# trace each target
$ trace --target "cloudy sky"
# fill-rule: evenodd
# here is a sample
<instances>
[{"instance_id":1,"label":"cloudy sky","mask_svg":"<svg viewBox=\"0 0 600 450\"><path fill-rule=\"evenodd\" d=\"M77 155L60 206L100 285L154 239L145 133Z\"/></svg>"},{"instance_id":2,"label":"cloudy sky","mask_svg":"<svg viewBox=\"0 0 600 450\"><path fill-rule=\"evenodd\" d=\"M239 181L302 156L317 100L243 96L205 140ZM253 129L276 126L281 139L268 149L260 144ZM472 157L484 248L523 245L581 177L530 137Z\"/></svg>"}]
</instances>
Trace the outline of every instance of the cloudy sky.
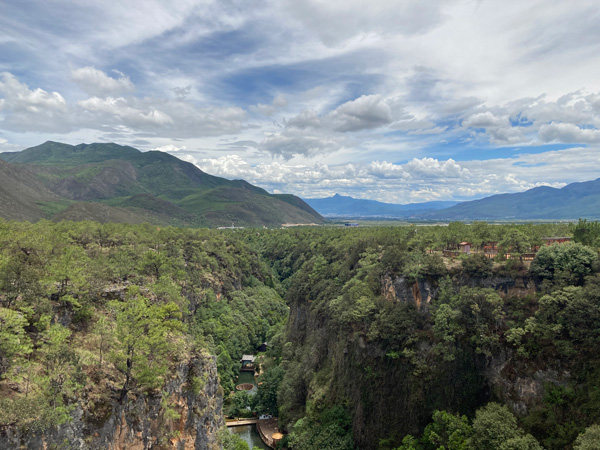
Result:
<instances>
[{"instance_id":1,"label":"cloudy sky","mask_svg":"<svg viewBox=\"0 0 600 450\"><path fill-rule=\"evenodd\" d=\"M434 200L469 199L494 193L519 191L543 184L557 186L600 177L600 9L596 0L393 1L377 0L201 0L108 2L104 0L5 0L0 3L0 151L15 151L49 140L71 143L112 141L146 150L163 150L191 162L207 172L229 178L243 178L272 192L290 192L306 197L321 197L337 193L398 203Z\"/></svg>"}]
</instances>

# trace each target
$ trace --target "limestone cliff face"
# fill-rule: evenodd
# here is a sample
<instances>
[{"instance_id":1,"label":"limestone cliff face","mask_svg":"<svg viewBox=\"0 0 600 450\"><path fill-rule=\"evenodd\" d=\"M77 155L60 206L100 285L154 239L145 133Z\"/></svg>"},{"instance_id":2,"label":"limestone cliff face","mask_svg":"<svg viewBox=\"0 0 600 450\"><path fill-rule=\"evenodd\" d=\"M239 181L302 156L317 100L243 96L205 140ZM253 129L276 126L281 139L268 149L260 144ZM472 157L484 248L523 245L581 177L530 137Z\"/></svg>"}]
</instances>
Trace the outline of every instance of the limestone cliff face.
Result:
<instances>
[{"instance_id":1,"label":"limestone cliff face","mask_svg":"<svg viewBox=\"0 0 600 450\"><path fill-rule=\"evenodd\" d=\"M73 449L95 449L102 448L114 450L123 449L140 450L154 448L164 448L205 450L220 449L217 433L223 425L222 406L222 394L219 387L215 358L207 355L196 355L188 361L179 365L160 392L156 394L147 394L135 396L131 394L120 402L115 400L107 420L100 424L90 421L82 405L76 407L72 414L72 420L54 429L38 433L30 433L22 434L12 428L0 430L0 448L26 448L31 449L50 448Z\"/></svg>"},{"instance_id":2,"label":"limestone cliff face","mask_svg":"<svg viewBox=\"0 0 600 450\"><path fill-rule=\"evenodd\" d=\"M388 301L412 304L420 311L428 311L432 299L436 297L438 290L436 279L419 279L415 281L401 276L392 276L386 273L381 280L381 293ZM520 297L535 293L536 287L534 280L527 276L511 277L507 276L473 277L463 274L457 274L453 279L456 286L465 286L495 289L502 297Z\"/></svg>"},{"instance_id":3,"label":"limestone cliff face","mask_svg":"<svg viewBox=\"0 0 600 450\"><path fill-rule=\"evenodd\" d=\"M393 277L388 274L382 278L381 287L382 294L388 301L414 304L419 311L427 311L432 298L437 294L437 288L430 280L422 279L412 281L404 277Z\"/></svg>"},{"instance_id":4,"label":"limestone cliff face","mask_svg":"<svg viewBox=\"0 0 600 450\"><path fill-rule=\"evenodd\" d=\"M544 367L535 367L524 363L516 359L512 351L504 349L490 360L484 372L486 380L491 388L493 397L500 400L510 408L515 414L524 416L537 406L541 404L549 386L565 386L571 377L569 371L562 369L558 363L546 362Z\"/></svg>"},{"instance_id":5,"label":"limestone cliff face","mask_svg":"<svg viewBox=\"0 0 600 450\"><path fill-rule=\"evenodd\" d=\"M420 342L413 350L423 366L413 364L409 355L389 355L386 341L375 340L358 323L342 329L337 327L335 317L330 317L305 298L297 298L290 306L287 339L295 350L293 358L303 369L293 386L295 408L291 409L283 419L291 424L302 415L303 404L345 404L351 413L355 445L362 449L375 449L379 440L395 433L399 436L409 433L418 434L429 420L434 409L445 409L470 413L490 400L501 400L512 408L515 413L524 414L543 400L547 383L560 384L569 375L547 367L522 367L507 348L490 359L468 348L461 349L453 360L442 361L427 337L428 328L416 325L415 336L419 333ZM406 311L398 314L412 314L414 323L424 323L439 292L439 280L431 279L411 280L405 277L386 274L380 278L381 295L393 305L391 311ZM495 289L502 296L522 296L535 292L535 284L527 276L514 278L497 275L486 278L474 278L459 273L451 277L456 286L485 287ZM413 305L415 310L403 308L403 305ZM386 330L393 334L393 329Z\"/></svg>"}]
</instances>

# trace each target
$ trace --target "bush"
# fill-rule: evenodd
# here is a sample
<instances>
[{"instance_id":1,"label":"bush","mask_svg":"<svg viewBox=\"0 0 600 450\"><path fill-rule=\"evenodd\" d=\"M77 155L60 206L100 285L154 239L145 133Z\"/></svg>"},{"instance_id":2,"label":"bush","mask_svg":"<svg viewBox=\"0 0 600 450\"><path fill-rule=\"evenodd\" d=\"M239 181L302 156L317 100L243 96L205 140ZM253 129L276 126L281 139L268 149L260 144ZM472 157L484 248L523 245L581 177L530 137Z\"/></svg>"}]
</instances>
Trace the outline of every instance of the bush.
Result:
<instances>
[{"instance_id":1,"label":"bush","mask_svg":"<svg viewBox=\"0 0 600 450\"><path fill-rule=\"evenodd\" d=\"M482 254L474 254L462 259L461 263L464 272L470 276L480 278L484 278L492 274L492 270L493 264L492 260L488 258Z\"/></svg>"},{"instance_id":2,"label":"bush","mask_svg":"<svg viewBox=\"0 0 600 450\"><path fill-rule=\"evenodd\" d=\"M549 246L545 246L540 249L531 265L530 270L531 274L541 281L546 280L551 280L560 284L575 284L579 285L583 284L584 278L591 273L594 266L598 258L597 253L590 248L578 243L567 243L563 244L554 244Z\"/></svg>"}]
</instances>

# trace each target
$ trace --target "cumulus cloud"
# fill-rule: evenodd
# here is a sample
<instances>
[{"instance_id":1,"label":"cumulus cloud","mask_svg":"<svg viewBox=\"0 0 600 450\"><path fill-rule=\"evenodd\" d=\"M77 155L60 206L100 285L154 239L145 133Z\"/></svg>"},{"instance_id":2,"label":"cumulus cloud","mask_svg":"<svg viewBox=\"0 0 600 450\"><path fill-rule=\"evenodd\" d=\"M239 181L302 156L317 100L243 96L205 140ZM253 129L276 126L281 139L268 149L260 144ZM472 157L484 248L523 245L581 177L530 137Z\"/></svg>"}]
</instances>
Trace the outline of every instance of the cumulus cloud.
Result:
<instances>
[{"instance_id":1,"label":"cumulus cloud","mask_svg":"<svg viewBox=\"0 0 600 450\"><path fill-rule=\"evenodd\" d=\"M303 155L308 156L322 153L323 152L331 152L341 149L341 142L333 137L323 136L309 135L293 132L287 132L289 133L275 134L267 137L260 143L259 148L268 152L274 155L289 159L296 155Z\"/></svg>"},{"instance_id":2,"label":"cumulus cloud","mask_svg":"<svg viewBox=\"0 0 600 450\"><path fill-rule=\"evenodd\" d=\"M109 76L104 72L95 68L90 66L86 66L72 71L72 78L84 91L90 95L97 96L108 96L122 93L134 90L134 86L130 79L122 73L118 72L119 78L114 78Z\"/></svg>"},{"instance_id":3,"label":"cumulus cloud","mask_svg":"<svg viewBox=\"0 0 600 450\"><path fill-rule=\"evenodd\" d=\"M495 116L492 112L488 111L477 113L466 118L463 122L463 126L467 127L478 128L488 128L492 127L505 126L509 125L508 118L505 117L503 118Z\"/></svg>"},{"instance_id":4,"label":"cumulus cloud","mask_svg":"<svg viewBox=\"0 0 600 450\"><path fill-rule=\"evenodd\" d=\"M181 100L146 97L140 99L132 96L106 97L93 96L69 104L59 92L48 92L40 88L31 89L11 74L5 72L0 75L0 106L3 113L0 123L3 128L14 131L29 132L47 131L64 133L80 129L111 130L113 138L130 138L133 133L150 133L173 138L186 138L204 136L224 135L236 132L245 127L246 112L242 108L230 106L220 106L198 107L193 103Z\"/></svg>"},{"instance_id":5,"label":"cumulus cloud","mask_svg":"<svg viewBox=\"0 0 600 450\"><path fill-rule=\"evenodd\" d=\"M303 129L312 128L340 132L351 132L378 128L392 123L392 112L390 107L382 96L378 95L364 95L350 101L347 101L328 113L319 115L316 111L310 110L305 110L284 122L287 127Z\"/></svg>"},{"instance_id":6,"label":"cumulus cloud","mask_svg":"<svg viewBox=\"0 0 600 450\"><path fill-rule=\"evenodd\" d=\"M188 159L206 172L228 178L242 178L266 188L273 192L277 190L292 191L308 198L329 196L337 193L398 203L438 200L467 199L506 192L517 192L543 185L562 187L568 182L590 179L596 174L597 148L577 148L524 155L511 158L458 162L451 159L443 160L427 157L413 159L403 164L397 164L387 161L374 161L366 163L350 163L334 165L319 163L308 165L275 160L252 165L240 155L227 155L215 158ZM565 173L571 174L571 178L565 179Z\"/></svg>"},{"instance_id":7,"label":"cumulus cloud","mask_svg":"<svg viewBox=\"0 0 600 450\"><path fill-rule=\"evenodd\" d=\"M545 124L540 127L539 135L542 140L546 142L579 143L595 143L600 142L600 130L596 129L589 129L581 128L575 124L565 123L558 123L552 122L549 124Z\"/></svg>"},{"instance_id":8,"label":"cumulus cloud","mask_svg":"<svg viewBox=\"0 0 600 450\"><path fill-rule=\"evenodd\" d=\"M379 128L392 123L392 112L390 107L381 95L363 95L353 100L345 102L333 110L323 114L319 114L312 110L305 110L283 122L283 130L270 135L261 142L260 148L274 155L281 156L288 159L296 155L313 155L336 151L343 148L348 139L344 134Z\"/></svg>"},{"instance_id":9,"label":"cumulus cloud","mask_svg":"<svg viewBox=\"0 0 600 450\"><path fill-rule=\"evenodd\" d=\"M367 129L377 128L389 124L392 120L392 115L390 107L383 99L381 95L364 95L354 100L344 103L333 111L329 116L333 122L333 128L338 131L357 131Z\"/></svg>"},{"instance_id":10,"label":"cumulus cloud","mask_svg":"<svg viewBox=\"0 0 600 450\"><path fill-rule=\"evenodd\" d=\"M66 121L67 104L63 96L57 92L48 92L40 88L30 89L26 84L22 83L11 73L3 72L0 76L0 93L3 97L0 106L5 118L0 122L4 128L18 131L22 131L33 128L40 130L46 130L54 127L62 121ZM64 123L58 128L65 129Z\"/></svg>"},{"instance_id":11,"label":"cumulus cloud","mask_svg":"<svg viewBox=\"0 0 600 450\"><path fill-rule=\"evenodd\" d=\"M61 94L57 92L47 92L41 88L31 89L23 83L20 83L15 76L7 72L3 72L0 76L0 91L5 97L3 101L4 108L9 108L13 111L19 112L38 113L58 111L63 111L67 108L65 100Z\"/></svg>"}]
</instances>

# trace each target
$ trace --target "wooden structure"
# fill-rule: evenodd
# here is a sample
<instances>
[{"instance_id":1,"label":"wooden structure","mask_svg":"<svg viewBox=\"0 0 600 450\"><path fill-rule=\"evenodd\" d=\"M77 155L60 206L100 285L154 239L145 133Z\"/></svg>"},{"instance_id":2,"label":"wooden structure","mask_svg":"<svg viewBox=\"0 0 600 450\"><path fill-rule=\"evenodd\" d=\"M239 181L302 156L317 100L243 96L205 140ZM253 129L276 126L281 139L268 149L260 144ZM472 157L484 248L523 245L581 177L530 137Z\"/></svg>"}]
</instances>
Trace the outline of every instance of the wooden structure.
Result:
<instances>
[{"instance_id":1,"label":"wooden structure","mask_svg":"<svg viewBox=\"0 0 600 450\"><path fill-rule=\"evenodd\" d=\"M519 259L523 261L533 261L535 257L536 253L532 252L528 253L524 253L520 254L517 256L511 255L511 253L506 253L505 258L506 260L513 259Z\"/></svg>"},{"instance_id":2,"label":"wooden structure","mask_svg":"<svg viewBox=\"0 0 600 450\"><path fill-rule=\"evenodd\" d=\"M560 244L572 241L572 237L544 237L546 238L542 238L545 243L545 245L551 245L556 243Z\"/></svg>"},{"instance_id":3,"label":"wooden structure","mask_svg":"<svg viewBox=\"0 0 600 450\"><path fill-rule=\"evenodd\" d=\"M485 243L480 247L473 247L471 243L465 241L460 243L458 247L455 245L442 251L443 256L451 258L455 258L463 254L469 255L472 254L481 254L490 259L494 259L499 253L498 241L490 241ZM544 245L561 244L573 241L571 237L546 237L541 239L544 241ZM536 245L531 247L530 251L520 254L519 258L524 261L532 261L539 250L540 246ZM505 254L505 259L510 259L514 257L509 252Z\"/></svg>"},{"instance_id":4,"label":"wooden structure","mask_svg":"<svg viewBox=\"0 0 600 450\"><path fill-rule=\"evenodd\" d=\"M228 427L232 427L249 425L253 425L258 423L258 419L234 419L232 420L226 420L226 426Z\"/></svg>"},{"instance_id":5,"label":"wooden structure","mask_svg":"<svg viewBox=\"0 0 600 450\"><path fill-rule=\"evenodd\" d=\"M498 255L499 251L498 246L498 242L494 241L490 241L483 244L483 253L487 258L492 259L496 257Z\"/></svg>"},{"instance_id":6,"label":"wooden structure","mask_svg":"<svg viewBox=\"0 0 600 450\"><path fill-rule=\"evenodd\" d=\"M276 443L280 441L283 437L278 427L278 422L277 418L270 418L272 419L260 420L256 423L256 427L259 434L261 438L266 445L271 448L275 448Z\"/></svg>"},{"instance_id":7,"label":"wooden structure","mask_svg":"<svg viewBox=\"0 0 600 450\"><path fill-rule=\"evenodd\" d=\"M255 361L256 357L253 355L243 355L241 360L242 368L241 366L241 371L254 372L255 370Z\"/></svg>"}]
</instances>

